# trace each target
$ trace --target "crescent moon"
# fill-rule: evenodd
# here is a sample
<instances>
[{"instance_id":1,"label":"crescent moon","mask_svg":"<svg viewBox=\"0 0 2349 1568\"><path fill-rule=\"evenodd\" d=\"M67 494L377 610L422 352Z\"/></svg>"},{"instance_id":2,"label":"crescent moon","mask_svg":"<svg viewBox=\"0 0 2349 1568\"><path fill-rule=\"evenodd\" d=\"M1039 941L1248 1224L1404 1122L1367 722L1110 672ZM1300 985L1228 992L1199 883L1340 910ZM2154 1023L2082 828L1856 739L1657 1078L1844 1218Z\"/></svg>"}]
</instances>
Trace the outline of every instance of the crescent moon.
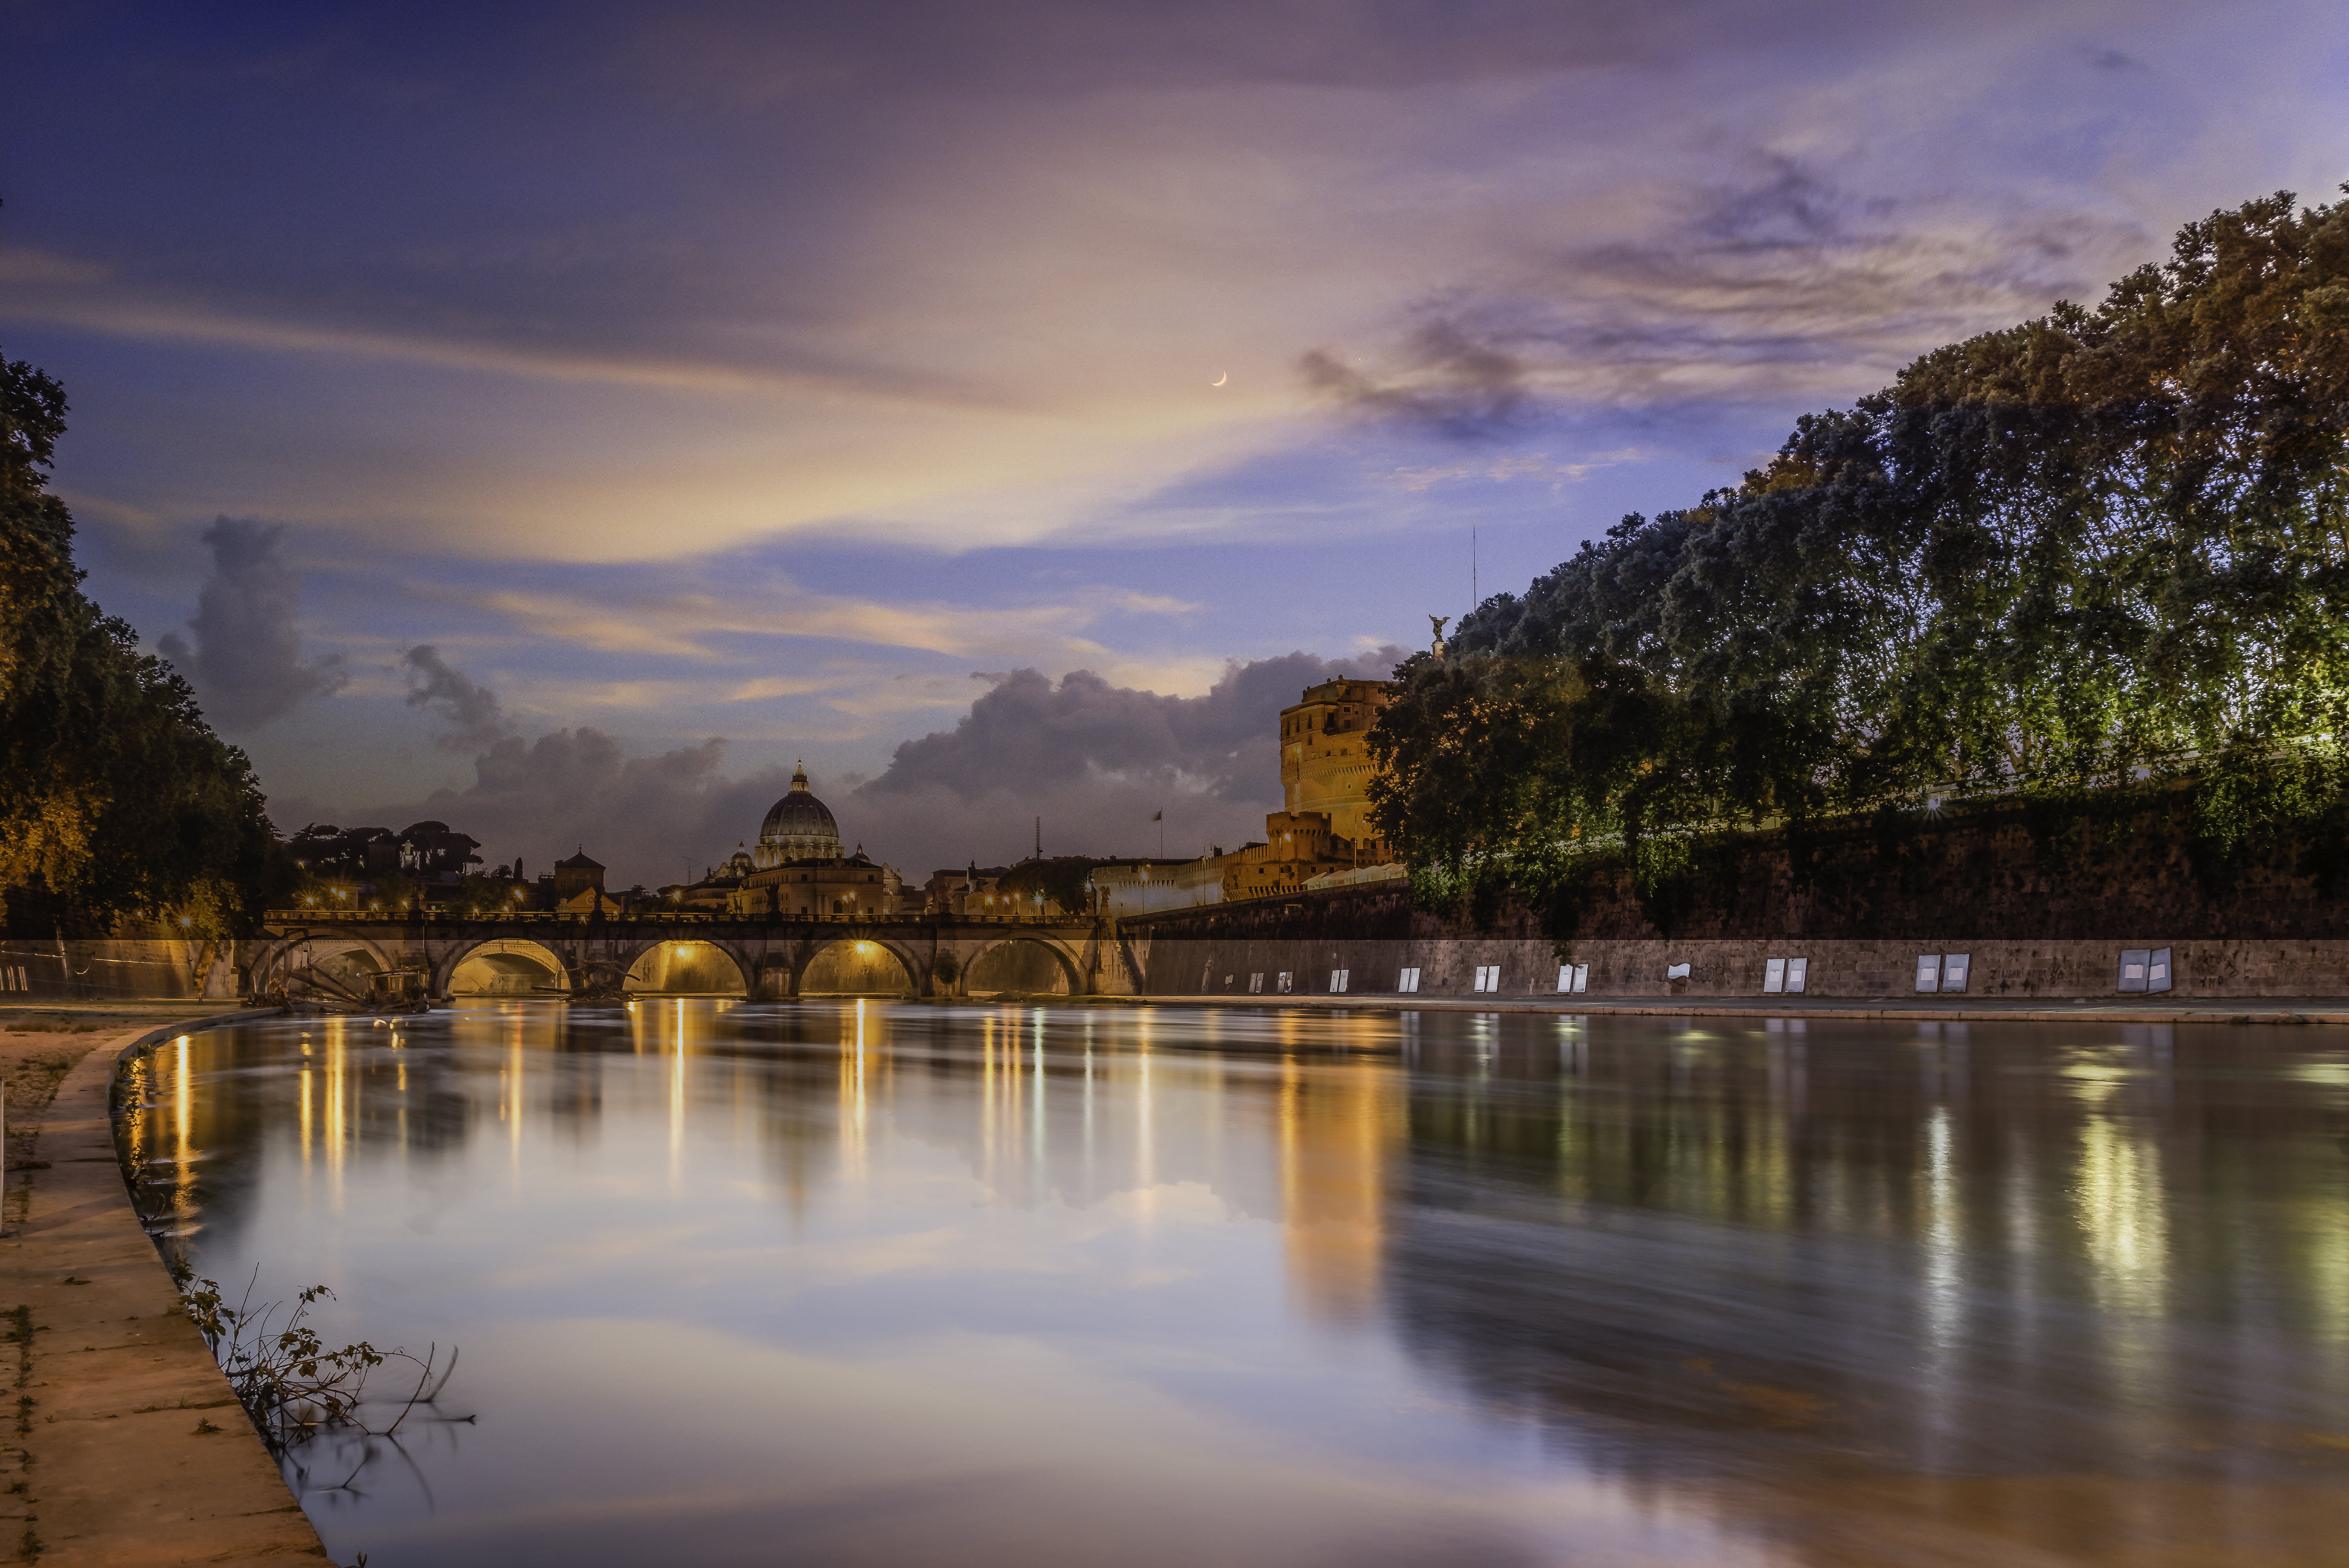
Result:
<instances>
[{"instance_id":1,"label":"crescent moon","mask_svg":"<svg viewBox=\"0 0 2349 1568\"><path fill-rule=\"evenodd\" d=\"M1221 374L1217 379L1210 384L1211 387L1222 387L1228 382L1228 371Z\"/></svg>"}]
</instances>

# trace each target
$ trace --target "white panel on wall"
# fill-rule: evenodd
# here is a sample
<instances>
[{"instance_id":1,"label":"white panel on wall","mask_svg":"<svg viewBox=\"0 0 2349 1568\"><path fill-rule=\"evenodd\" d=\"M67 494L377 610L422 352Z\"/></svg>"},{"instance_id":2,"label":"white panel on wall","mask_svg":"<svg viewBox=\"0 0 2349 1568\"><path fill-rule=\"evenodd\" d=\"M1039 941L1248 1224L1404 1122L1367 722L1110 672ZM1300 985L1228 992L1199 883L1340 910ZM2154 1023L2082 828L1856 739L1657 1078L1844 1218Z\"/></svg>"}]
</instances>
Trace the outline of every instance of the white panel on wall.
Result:
<instances>
[{"instance_id":1,"label":"white panel on wall","mask_svg":"<svg viewBox=\"0 0 2349 1568\"><path fill-rule=\"evenodd\" d=\"M1805 990L1806 978L1807 958L1800 956L1788 958L1785 983L1785 991L1790 994L1799 994Z\"/></svg>"},{"instance_id":2,"label":"white panel on wall","mask_svg":"<svg viewBox=\"0 0 2349 1568\"><path fill-rule=\"evenodd\" d=\"M2172 990L2172 974L2171 949L2163 948L2151 951L2148 954L2147 976L2147 991L2151 992L2168 992Z\"/></svg>"},{"instance_id":3,"label":"white panel on wall","mask_svg":"<svg viewBox=\"0 0 2349 1568\"><path fill-rule=\"evenodd\" d=\"M1691 972L1691 965L1685 962L1675 965L1669 965L1666 971L1666 980L1689 978Z\"/></svg>"},{"instance_id":4,"label":"white panel on wall","mask_svg":"<svg viewBox=\"0 0 2349 1568\"><path fill-rule=\"evenodd\" d=\"M1920 994L1938 992L1941 986L1941 954L1919 954L1916 961L1915 991Z\"/></svg>"},{"instance_id":5,"label":"white panel on wall","mask_svg":"<svg viewBox=\"0 0 2349 1568\"><path fill-rule=\"evenodd\" d=\"M1584 994L1587 990L1588 973L1588 965L1585 964L1574 966L1571 991L1576 994Z\"/></svg>"},{"instance_id":6,"label":"white panel on wall","mask_svg":"<svg viewBox=\"0 0 2349 1568\"><path fill-rule=\"evenodd\" d=\"M1970 975L1970 954L1950 954L1943 956L1940 989L1946 993L1961 993L1967 990Z\"/></svg>"},{"instance_id":7,"label":"white panel on wall","mask_svg":"<svg viewBox=\"0 0 2349 1568\"><path fill-rule=\"evenodd\" d=\"M1404 967L1400 972L1397 988L1400 994L1415 994L1419 988L1421 971L1419 967Z\"/></svg>"},{"instance_id":8,"label":"white panel on wall","mask_svg":"<svg viewBox=\"0 0 2349 1568\"><path fill-rule=\"evenodd\" d=\"M2144 993L2147 987L2147 976L2151 950L2123 950L2120 954L2116 990L2126 993Z\"/></svg>"},{"instance_id":9,"label":"white panel on wall","mask_svg":"<svg viewBox=\"0 0 2349 1568\"><path fill-rule=\"evenodd\" d=\"M1785 961L1782 958L1770 958L1765 961L1765 969L1762 989L1765 995L1782 994L1785 985Z\"/></svg>"}]
</instances>

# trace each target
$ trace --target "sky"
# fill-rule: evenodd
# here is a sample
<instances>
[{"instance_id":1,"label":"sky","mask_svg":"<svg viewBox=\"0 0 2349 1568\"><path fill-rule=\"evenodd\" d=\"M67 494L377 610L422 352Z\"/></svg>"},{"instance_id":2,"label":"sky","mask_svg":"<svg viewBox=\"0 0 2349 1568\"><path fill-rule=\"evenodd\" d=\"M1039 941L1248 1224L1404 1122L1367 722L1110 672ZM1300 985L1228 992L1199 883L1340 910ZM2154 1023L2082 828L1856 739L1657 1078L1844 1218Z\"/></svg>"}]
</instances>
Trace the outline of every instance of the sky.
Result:
<instances>
[{"instance_id":1,"label":"sky","mask_svg":"<svg viewBox=\"0 0 2349 1568\"><path fill-rule=\"evenodd\" d=\"M78 517L88 592L191 677L217 728L250 753L280 828L443 820L536 869L584 844L623 882L672 881L746 841L801 758L851 841L913 873L1045 851L1122 855L1181 853L1237 845L1279 803L1273 716L1313 679L1383 672L1475 593L1518 588L1626 514L1683 505L1761 462L1799 414L1865 396L1925 348L2084 299L2163 251L2179 223L2280 188L2321 202L2349 177L2349 14L2336 5L1800 0L1251 0L1251 4L207 5L0 0L0 351L57 375L74 404L54 480Z\"/></svg>"}]
</instances>

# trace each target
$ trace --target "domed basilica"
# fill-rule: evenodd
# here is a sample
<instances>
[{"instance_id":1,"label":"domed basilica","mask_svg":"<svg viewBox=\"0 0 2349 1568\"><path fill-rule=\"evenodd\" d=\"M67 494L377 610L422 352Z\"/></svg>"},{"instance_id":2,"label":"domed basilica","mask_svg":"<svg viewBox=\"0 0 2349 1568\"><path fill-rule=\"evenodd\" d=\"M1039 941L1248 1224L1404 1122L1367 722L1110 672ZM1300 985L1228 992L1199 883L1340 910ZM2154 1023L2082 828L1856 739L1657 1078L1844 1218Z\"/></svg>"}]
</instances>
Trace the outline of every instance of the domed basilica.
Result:
<instances>
[{"instance_id":1,"label":"domed basilica","mask_svg":"<svg viewBox=\"0 0 2349 1568\"><path fill-rule=\"evenodd\" d=\"M796 768L789 791L770 809L761 826L758 845L751 856L756 869L771 869L790 861L840 860L842 847L835 820L826 806L811 792L803 767Z\"/></svg>"},{"instance_id":2,"label":"domed basilica","mask_svg":"<svg viewBox=\"0 0 2349 1568\"><path fill-rule=\"evenodd\" d=\"M767 811L749 867L727 899L729 912L740 915L885 915L895 912L902 880L894 869L870 861L860 848L844 856L836 822L830 810L811 792L803 767L795 769L789 791Z\"/></svg>"}]
</instances>

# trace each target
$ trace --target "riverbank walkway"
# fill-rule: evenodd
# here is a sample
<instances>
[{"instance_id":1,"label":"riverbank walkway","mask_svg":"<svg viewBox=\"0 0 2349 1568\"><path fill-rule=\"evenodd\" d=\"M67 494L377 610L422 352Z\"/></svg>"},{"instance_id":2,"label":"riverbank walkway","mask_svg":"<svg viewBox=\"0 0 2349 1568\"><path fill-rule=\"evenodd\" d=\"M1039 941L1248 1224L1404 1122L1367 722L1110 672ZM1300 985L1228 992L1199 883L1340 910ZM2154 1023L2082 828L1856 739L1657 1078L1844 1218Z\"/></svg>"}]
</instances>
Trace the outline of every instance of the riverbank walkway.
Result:
<instances>
[{"instance_id":1,"label":"riverbank walkway","mask_svg":"<svg viewBox=\"0 0 2349 1568\"><path fill-rule=\"evenodd\" d=\"M1611 1016L1761 1019L1840 1019L2040 1023L2349 1024L2349 998L2216 998L2154 1001L2134 998L1996 998L1934 996L1870 998L1786 997L1520 995L1466 996L1367 993L1276 995L1208 994L1073 998L1121 1006L1189 1005L1252 1008L1423 1010L1599 1016Z\"/></svg>"},{"instance_id":2,"label":"riverbank walkway","mask_svg":"<svg viewBox=\"0 0 2349 1568\"><path fill-rule=\"evenodd\" d=\"M0 1311L6 1315L0 1364L16 1387L0 1444L0 1552L54 1568L111 1568L180 1563L317 1564L327 1561L323 1546L194 1327L177 1305L175 1288L129 1202L114 1147L108 1099L118 1053L152 1034L236 1016L231 1006L176 1002L91 1005L53 1004L0 1008L0 1069L8 1078L8 1188L0 1211Z\"/></svg>"}]
</instances>

